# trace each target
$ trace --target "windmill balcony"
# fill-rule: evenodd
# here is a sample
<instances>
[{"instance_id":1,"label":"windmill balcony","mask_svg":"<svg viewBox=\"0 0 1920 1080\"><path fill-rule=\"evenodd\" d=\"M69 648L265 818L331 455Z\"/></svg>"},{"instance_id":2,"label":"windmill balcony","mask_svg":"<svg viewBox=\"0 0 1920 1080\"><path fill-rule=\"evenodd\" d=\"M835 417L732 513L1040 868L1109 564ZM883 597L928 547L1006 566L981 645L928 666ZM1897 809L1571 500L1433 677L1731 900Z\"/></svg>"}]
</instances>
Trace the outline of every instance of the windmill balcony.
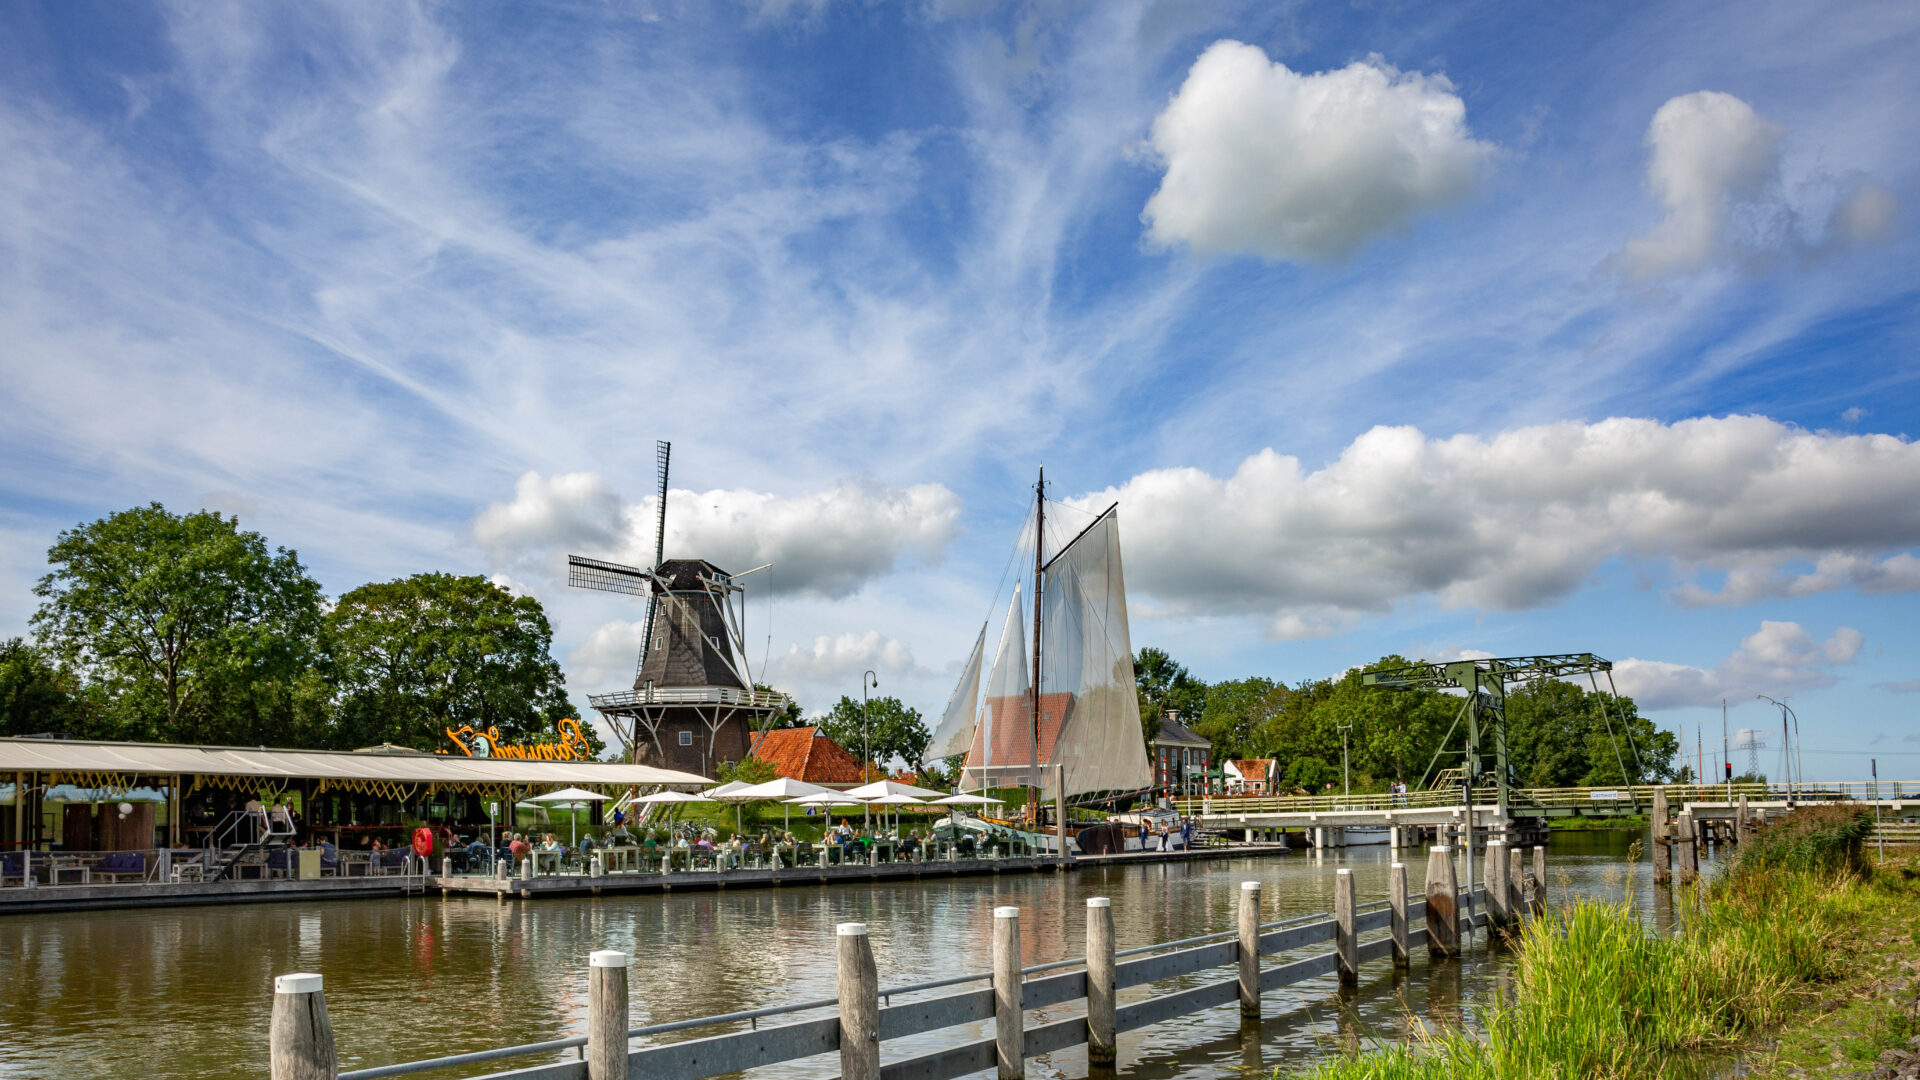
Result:
<instances>
[{"instance_id":1,"label":"windmill balcony","mask_svg":"<svg viewBox=\"0 0 1920 1080\"><path fill-rule=\"evenodd\" d=\"M790 699L783 693L724 686L695 686L691 687L651 687L588 696L590 703L597 710L619 709L653 705L725 705L778 711L787 708Z\"/></svg>"}]
</instances>

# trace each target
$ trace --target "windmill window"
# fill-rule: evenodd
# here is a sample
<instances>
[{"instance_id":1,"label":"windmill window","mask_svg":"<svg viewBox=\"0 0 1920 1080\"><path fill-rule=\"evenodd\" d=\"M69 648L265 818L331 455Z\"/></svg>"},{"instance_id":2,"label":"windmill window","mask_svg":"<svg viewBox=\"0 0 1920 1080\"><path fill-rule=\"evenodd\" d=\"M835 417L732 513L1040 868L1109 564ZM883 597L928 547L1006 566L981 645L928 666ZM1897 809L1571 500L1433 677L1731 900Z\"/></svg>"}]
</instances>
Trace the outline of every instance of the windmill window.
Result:
<instances>
[{"instance_id":1,"label":"windmill window","mask_svg":"<svg viewBox=\"0 0 1920 1080\"><path fill-rule=\"evenodd\" d=\"M693 732L683 730L678 733L678 744L681 746L691 746L693 743Z\"/></svg>"}]
</instances>

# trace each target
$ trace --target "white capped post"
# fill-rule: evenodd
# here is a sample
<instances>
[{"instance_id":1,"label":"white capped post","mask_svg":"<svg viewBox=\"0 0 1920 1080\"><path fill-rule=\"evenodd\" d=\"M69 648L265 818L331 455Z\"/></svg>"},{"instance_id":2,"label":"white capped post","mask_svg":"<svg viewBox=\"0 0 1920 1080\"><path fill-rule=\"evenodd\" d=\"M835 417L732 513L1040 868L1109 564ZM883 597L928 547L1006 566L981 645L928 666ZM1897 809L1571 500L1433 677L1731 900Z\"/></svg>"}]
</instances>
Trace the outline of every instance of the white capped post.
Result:
<instances>
[{"instance_id":1,"label":"white capped post","mask_svg":"<svg viewBox=\"0 0 1920 1080\"><path fill-rule=\"evenodd\" d=\"M338 1066L334 1038L325 1004L320 974L296 973L276 977L274 981L275 996L270 1019L270 1080L337 1080Z\"/></svg>"},{"instance_id":2,"label":"white capped post","mask_svg":"<svg viewBox=\"0 0 1920 1080\"><path fill-rule=\"evenodd\" d=\"M1018 907L1005 906L995 908L992 948L996 1030L996 1050L999 1080L1022 1080L1024 1073L1024 1022L1021 948Z\"/></svg>"},{"instance_id":3,"label":"white capped post","mask_svg":"<svg viewBox=\"0 0 1920 1080\"><path fill-rule=\"evenodd\" d=\"M587 1056L589 1080L625 1080L628 1074L628 1032L630 1025L630 1005L628 980L629 954L618 950L601 950L590 953L588 1036Z\"/></svg>"}]
</instances>

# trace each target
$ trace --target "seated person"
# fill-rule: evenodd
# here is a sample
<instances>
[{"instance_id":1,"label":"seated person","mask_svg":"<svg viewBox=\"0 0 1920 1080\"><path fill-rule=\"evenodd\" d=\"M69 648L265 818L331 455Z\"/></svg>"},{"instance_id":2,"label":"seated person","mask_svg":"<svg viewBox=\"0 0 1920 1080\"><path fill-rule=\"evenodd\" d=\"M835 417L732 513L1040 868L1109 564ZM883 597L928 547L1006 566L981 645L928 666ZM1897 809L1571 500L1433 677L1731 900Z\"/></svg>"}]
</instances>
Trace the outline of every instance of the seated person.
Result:
<instances>
[{"instance_id":1,"label":"seated person","mask_svg":"<svg viewBox=\"0 0 1920 1080\"><path fill-rule=\"evenodd\" d=\"M910 829L906 836L899 841L898 849L901 855L910 857L919 845L919 840Z\"/></svg>"},{"instance_id":2,"label":"seated person","mask_svg":"<svg viewBox=\"0 0 1920 1080\"><path fill-rule=\"evenodd\" d=\"M516 865L523 862L528 858L532 848L527 842L522 834L514 833L509 845L510 856Z\"/></svg>"},{"instance_id":3,"label":"seated person","mask_svg":"<svg viewBox=\"0 0 1920 1080\"><path fill-rule=\"evenodd\" d=\"M491 862L492 853L485 842L477 837L467 846L467 857L471 868L483 867Z\"/></svg>"},{"instance_id":4,"label":"seated person","mask_svg":"<svg viewBox=\"0 0 1920 1080\"><path fill-rule=\"evenodd\" d=\"M592 833L589 833L582 837L579 844L579 851L584 856L590 857L599 845Z\"/></svg>"}]
</instances>

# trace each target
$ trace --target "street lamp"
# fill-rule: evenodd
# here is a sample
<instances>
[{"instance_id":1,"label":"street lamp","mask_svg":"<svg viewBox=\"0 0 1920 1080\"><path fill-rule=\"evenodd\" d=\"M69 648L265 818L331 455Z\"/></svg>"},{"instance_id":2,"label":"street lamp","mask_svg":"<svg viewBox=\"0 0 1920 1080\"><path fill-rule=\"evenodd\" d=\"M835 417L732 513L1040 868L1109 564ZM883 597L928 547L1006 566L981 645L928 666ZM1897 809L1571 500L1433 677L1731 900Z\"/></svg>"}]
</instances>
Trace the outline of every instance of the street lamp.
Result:
<instances>
[{"instance_id":1,"label":"street lamp","mask_svg":"<svg viewBox=\"0 0 1920 1080\"><path fill-rule=\"evenodd\" d=\"M1348 749L1349 735L1352 725L1351 721L1339 725L1342 732L1343 745L1342 752L1344 801L1350 804L1351 793L1350 788L1349 753Z\"/></svg>"},{"instance_id":2,"label":"street lamp","mask_svg":"<svg viewBox=\"0 0 1920 1080\"><path fill-rule=\"evenodd\" d=\"M869 685L877 689L877 675L870 669L864 673L862 683L863 748L862 761L862 784L866 783L864 774L867 763L871 760L870 741L870 714L868 702ZM863 803L863 823L871 832L871 808Z\"/></svg>"},{"instance_id":3,"label":"street lamp","mask_svg":"<svg viewBox=\"0 0 1920 1080\"><path fill-rule=\"evenodd\" d=\"M1795 800L1795 789L1794 778L1796 771L1795 744L1797 737L1797 714L1785 703L1772 698L1764 694L1757 694L1755 698L1766 700L1775 705L1781 710L1784 742L1783 757L1788 775L1788 803L1791 807ZM1793 725L1789 731L1789 719L1791 715ZM1800 782L1804 786L1804 776L1802 771Z\"/></svg>"}]
</instances>

